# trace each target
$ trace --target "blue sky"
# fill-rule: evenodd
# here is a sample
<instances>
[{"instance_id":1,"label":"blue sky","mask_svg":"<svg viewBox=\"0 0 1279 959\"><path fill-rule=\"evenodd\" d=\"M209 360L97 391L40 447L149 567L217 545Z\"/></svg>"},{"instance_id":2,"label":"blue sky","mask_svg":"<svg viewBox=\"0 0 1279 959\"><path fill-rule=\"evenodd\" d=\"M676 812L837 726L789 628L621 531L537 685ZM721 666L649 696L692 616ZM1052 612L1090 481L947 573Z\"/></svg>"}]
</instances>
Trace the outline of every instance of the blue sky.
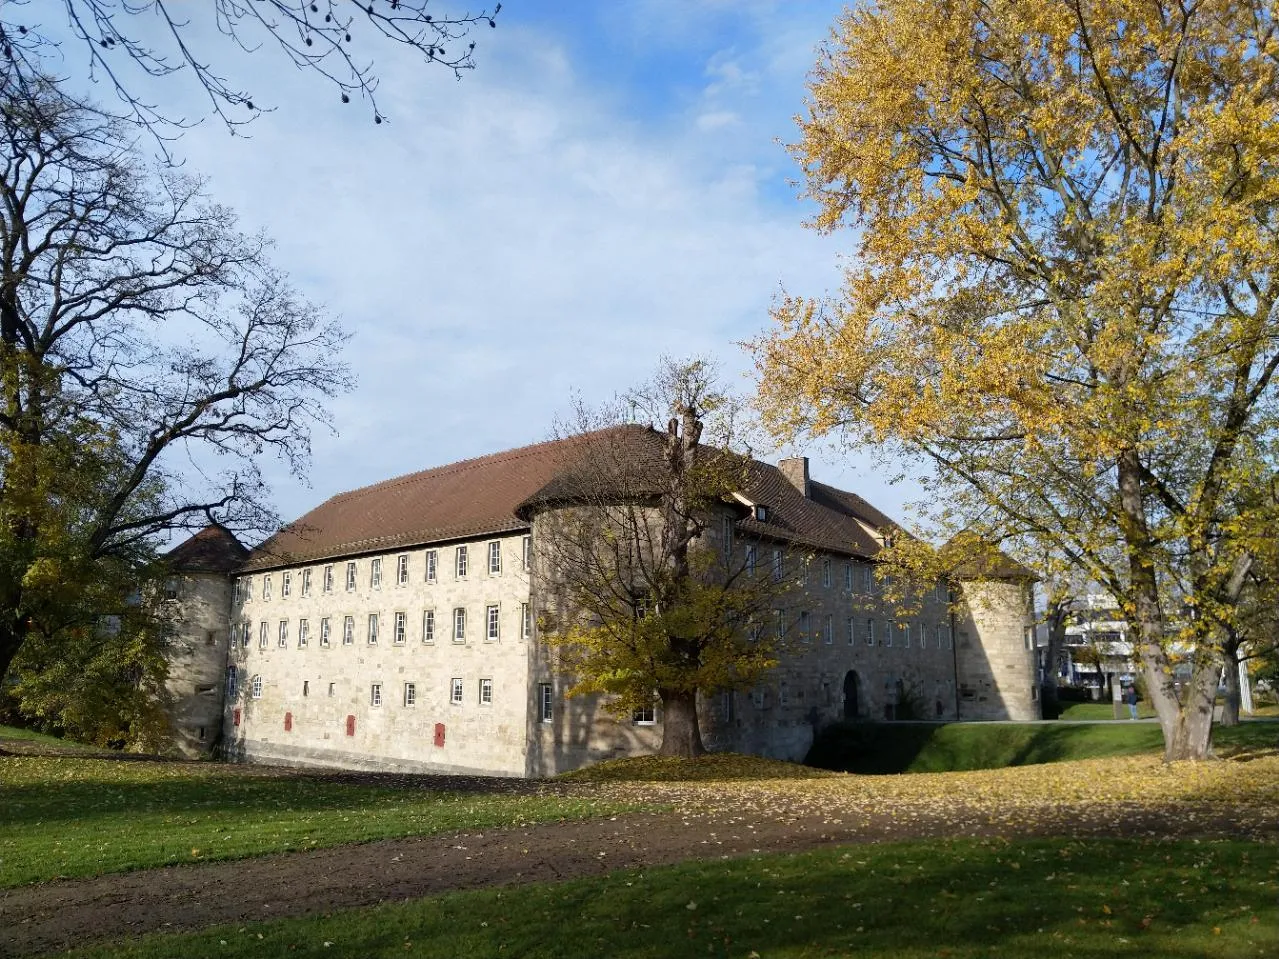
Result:
<instances>
[{"instance_id":1,"label":"blue sky","mask_svg":"<svg viewBox=\"0 0 1279 959\"><path fill-rule=\"evenodd\" d=\"M269 471L281 515L290 519L337 492L426 467L545 439L576 393L595 404L646 378L662 354L716 356L730 381L749 389L749 360L736 344L767 327L769 303L780 289L819 295L838 286L838 254L850 248L849 236L822 237L802 225L808 211L796 198L796 168L779 143L793 138L808 73L842 3L751 0L505 0L497 28L477 35L477 69L459 81L384 46L375 50L387 123L375 127L361 104L340 105L335 91L264 51L220 61L262 103L274 106L238 138L210 120L185 135L176 148L190 169L208 174L210 193L239 212L247 230L263 229L277 241L273 257L308 297L337 313L355 337L345 356L360 385L332 405L336 435L316 435L308 489L279 470ZM816 478L852 488L899 516L917 489L886 484L870 460L816 445L808 448ZM191 95L170 78L161 92L167 104Z\"/></svg>"}]
</instances>

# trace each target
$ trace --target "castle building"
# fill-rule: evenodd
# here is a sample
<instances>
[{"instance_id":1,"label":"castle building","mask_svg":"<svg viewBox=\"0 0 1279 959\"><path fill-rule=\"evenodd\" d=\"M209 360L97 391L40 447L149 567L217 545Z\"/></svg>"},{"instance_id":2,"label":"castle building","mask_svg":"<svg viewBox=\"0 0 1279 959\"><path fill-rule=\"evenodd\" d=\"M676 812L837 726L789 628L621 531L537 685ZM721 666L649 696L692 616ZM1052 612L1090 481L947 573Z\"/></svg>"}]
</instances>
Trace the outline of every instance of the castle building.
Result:
<instances>
[{"instance_id":1,"label":"castle building","mask_svg":"<svg viewBox=\"0 0 1279 959\"><path fill-rule=\"evenodd\" d=\"M566 697L572 678L558 673L537 628L555 571L540 568L539 537L571 502L557 491L568 464L598 435L638 459L660 457L664 436L647 427L629 426L526 447L403 476L333 497L271 537L219 580L226 600L215 594L211 571L198 570L199 585L181 587L218 615L216 628L200 617L198 629L215 632L224 665L221 745L225 755L251 761L528 777L550 775L604 759L653 751L661 743L661 708L637 711L628 721L615 719L596 696ZM1039 716L1031 636L1033 575L1013 563L934 585L905 617L883 600L875 557L896 526L858 495L810 479L805 457L773 465L750 460L742 488L708 521L706 536L757 575L784 575L796 585L776 610L776 627L787 635L778 667L753 690L711 692L699 700L699 718L708 748L802 760L819 726L842 718L1031 719ZM214 528L195 539L230 536Z\"/></svg>"}]
</instances>

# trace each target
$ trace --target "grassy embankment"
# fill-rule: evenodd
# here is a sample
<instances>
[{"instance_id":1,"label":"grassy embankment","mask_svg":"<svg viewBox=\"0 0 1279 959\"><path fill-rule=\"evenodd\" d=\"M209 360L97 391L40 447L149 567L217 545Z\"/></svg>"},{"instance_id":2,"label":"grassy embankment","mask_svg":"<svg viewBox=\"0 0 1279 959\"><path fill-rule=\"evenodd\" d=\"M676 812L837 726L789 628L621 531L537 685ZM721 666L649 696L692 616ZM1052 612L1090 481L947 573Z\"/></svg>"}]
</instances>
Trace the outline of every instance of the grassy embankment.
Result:
<instances>
[{"instance_id":1,"label":"grassy embankment","mask_svg":"<svg viewBox=\"0 0 1279 959\"><path fill-rule=\"evenodd\" d=\"M862 959L1119 957L1270 958L1279 939L1279 848L1239 842L1163 843L1152 841L961 841L861 847L615 873L601 879L457 894L313 918L227 926L187 935L154 935L137 942L72 954L79 959L157 959L179 955L235 957L497 957L501 956L612 957L724 956L745 957L856 955Z\"/></svg>"},{"instance_id":2,"label":"grassy embankment","mask_svg":"<svg viewBox=\"0 0 1279 959\"><path fill-rule=\"evenodd\" d=\"M837 724L824 731L807 759L817 767L870 774L937 772L999 768L1156 752L1162 749L1161 729L1154 723L1119 722L1098 724L1059 723L1047 724ZM1271 722L1244 722L1237 727L1214 729L1214 747L1220 755L1279 747L1279 724Z\"/></svg>"}]
</instances>

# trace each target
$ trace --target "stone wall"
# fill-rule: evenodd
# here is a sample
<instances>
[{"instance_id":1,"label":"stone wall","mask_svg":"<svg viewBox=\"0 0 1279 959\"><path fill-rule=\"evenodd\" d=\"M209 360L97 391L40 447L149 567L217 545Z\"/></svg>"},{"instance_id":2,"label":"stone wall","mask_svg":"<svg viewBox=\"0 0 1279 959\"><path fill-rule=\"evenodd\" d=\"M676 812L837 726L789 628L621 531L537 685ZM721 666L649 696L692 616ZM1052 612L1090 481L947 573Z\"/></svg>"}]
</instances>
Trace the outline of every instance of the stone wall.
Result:
<instances>
[{"instance_id":1,"label":"stone wall","mask_svg":"<svg viewBox=\"0 0 1279 959\"><path fill-rule=\"evenodd\" d=\"M226 710L226 736L232 755L248 759L329 765L524 776L529 642L523 633L523 605L529 601L529 577L523 566L523 535L508 535L436 546L435 581L426 581L427 550L421 548L246 575L231 617L242 637L229 658L237 673L237 694ZM488 544L500 543L501 572L488 572ZM454 610L466 609L464 640L454 641ZM497 607L498 637L488 637L487 608ZM466 575L456 575L457 548L467 548ZM404 614L404 641L396 642L396 613ZM434 636L425 635L426 611L434 611ZM370 642L369 614L378 615L376 642ZM354 588L347 590L347 562L355 562ZM399 557L407 557L407 580L399 582ZM453 680L461 680L461 702L453 701ZM344 622L351 616L354 634L346 644ZM332 589L325 591L325 566L332 566ZM321 640L323 620L330 622L327 647ZM304 646L298 633L304 618L309 632ZM380 583L374 584L374 563L381 560ZM491 691L491 702L481 701L486 685ZM254 677L260 677L260 693L254 696ZM249 625L248 644L244 644L244 624ZM284 576L289 576L288 595L284 595ZM263 595L269 577L270 597Z\"/></svg>"}]
</instances>

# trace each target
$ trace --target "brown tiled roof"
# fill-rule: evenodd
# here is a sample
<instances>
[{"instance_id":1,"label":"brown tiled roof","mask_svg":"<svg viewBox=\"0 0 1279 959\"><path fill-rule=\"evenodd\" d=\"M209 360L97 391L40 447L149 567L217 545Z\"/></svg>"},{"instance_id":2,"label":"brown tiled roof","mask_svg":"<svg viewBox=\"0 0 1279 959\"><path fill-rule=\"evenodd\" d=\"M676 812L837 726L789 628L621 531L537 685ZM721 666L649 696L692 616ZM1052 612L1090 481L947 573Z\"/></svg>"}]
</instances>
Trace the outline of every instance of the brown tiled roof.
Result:
<instances>
[{"instance_id":1,"label":"brown tiled roof","mask_svg":"<svg viewBox=\"0 0 1279 959\"><path fill-rule=\"evenodd\" d=\"M213 524L204 528L163 556L170 569L179 572L228 572L241 566L250 552L229 530L219 524Z\"/></svg>"},{"instance_id":2,"label":"brown tiled roof","mask_svg":"<svg viewBox=\"0 0 1279 959\"><path fill-rule=\"evenodd\" d=\"M419 472L335 496L274 535L254 551L246 569L259 569L526 529L533 514L551 504L579 500L583 494L582 456L607 449L606 456L592 456L588 482L597 483L601 461L625 462L615 478L618 491L633 497L653 496L660 487L664 435L648 426L619 427L525 447ZM743 496L769 508L765 522L748 517L739 522L741 532L861 557L873 557L880 547L876 537L868 534L862 522L876 529L896 525L855 494L812 482L808 500L772 465L750 461Z\"/></svg>"}]
</instances>

